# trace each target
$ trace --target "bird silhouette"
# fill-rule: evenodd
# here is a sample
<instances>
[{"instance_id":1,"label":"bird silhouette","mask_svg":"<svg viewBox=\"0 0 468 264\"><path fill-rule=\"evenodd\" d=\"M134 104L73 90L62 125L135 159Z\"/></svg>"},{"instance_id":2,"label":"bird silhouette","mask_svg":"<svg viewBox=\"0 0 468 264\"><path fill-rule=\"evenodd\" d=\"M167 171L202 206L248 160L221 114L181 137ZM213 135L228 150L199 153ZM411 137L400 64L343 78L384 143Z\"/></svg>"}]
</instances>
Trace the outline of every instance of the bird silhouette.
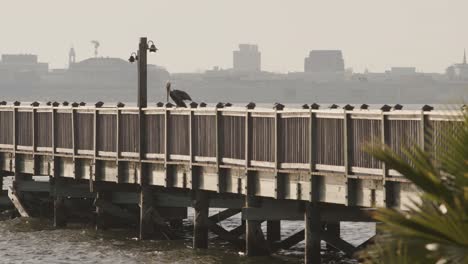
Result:
<instances>
[{"instance_id":1,"label":"bird silhouette","mask_svg":"<svg viewBox=\"0 0 468 264\"><path fill-rule=\"evenodd\" d=\"M169 81L166 85L167 97L167 102L169 102L169 97L174 101L177 107L187 107L187 106L184 101L192 101L191 97L185 92L180 90L171 90L171 84Z\"/></svg>"}]
</instances>

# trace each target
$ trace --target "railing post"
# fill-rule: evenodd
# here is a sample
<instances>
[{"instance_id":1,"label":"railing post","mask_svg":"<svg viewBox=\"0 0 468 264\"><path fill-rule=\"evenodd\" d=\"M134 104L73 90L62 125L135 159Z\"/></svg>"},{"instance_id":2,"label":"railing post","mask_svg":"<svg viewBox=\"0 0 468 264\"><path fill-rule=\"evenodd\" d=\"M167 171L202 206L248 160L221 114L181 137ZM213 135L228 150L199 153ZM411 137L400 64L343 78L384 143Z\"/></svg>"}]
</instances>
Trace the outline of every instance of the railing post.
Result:
<instances>
[{"instance_id":1,"label":"railing post","mask_svg":"<svg viewBox=\"0 0 468 264\"><path fill-rule=\"evenodd\" d=\"M314 202L319 200L319 195L318 176L313 174L316 170L316 164L315 149L314 151L316 140L316 113L311 107L310 111L309 124L309 135L308 133L309 141L309 176L310 186L309 201Z\"/></svg>"},{"instance_id":2,"label":"railing post","mask_svg":"<svg viewBox=\"0 0 468 264\"><path fill-rule=\"evenodd\" d=\"M384 203L386 207L392 207L393 205L393 189L391 183L392 182L387 182L388 173L388 169L385 163L381 161L382 171L382 180L384 195ZM386 145L388 136L388 130L387 132L388 124L388 117L383 110L381 113L381 142L382 146Z\"/></svg>"},{"instance_id":3,"label":"railing post","mask_svg":"<svg viewBox=\"0 0 468 264\"><path fill-rule=\"evenodd\" d=\"M52 177L56 177L58 173L57 172L57 162L55 154L56 154L57 137L56 128L56 109L53 105L51 115L52 115L51 119L51 123L52 129L51 127L52 137L52 161L51 159L52 164L50 167L52 168L52 172L51 173Z\"/></svg>"},{"instance_id":4,"label":"railing post","mask_svg":"<svg viewBox=\"0 0 468 264\"><path fill-rule=\"evenodd\" d=\"M164 159L165 179L165 187L170 187L169 171L169 167L168 163L169 159L169 136L170 136L168 132L169 128L168 129L169 123L169 111L166 105L165 109L164 120L165 125L164 126Z\"/></svg>"},{"instance_id":5,"label":"railing post","mask_svg":"<svg viewBox=\"0 0 468 264\"><path fill-rule=\"evenodd\" d=\"M351 136L352 132L351 123L351 118L349 113L345 110L344 110L343 133L344 137L343 140L344 156L343 154L344 162L344 171L346 180L347 196L346 202L347 206L356 204L356 197L355 181L354 179L350 179L349 175L351 174L351 164L352 156L350 144L352 139Z\"/></svg>"},{"instance_id":6,"label":"railing post","mask_svg":"<svg viewBox=\"0 0 468 264\"><path fill-rule=\"evenodd\" d=\"M13 121L12 119L13 125L13 168L15 180L18 178L17 163L17 157L16 153L17 149L17 141L18 143L17 136L17 120L18 110L16 106L14 106L12 116L13 114Z\"/></svg>"},{"instance_id":7,"label":"railing post","mask_svg":"<svg viewBox=\"0 0 468 264\"><path fill-rule=\"evenodd\" d=\"M77 150L77 145L76 141L77 141L76 122L76 110L73 106L72 108L71 117L71 122L72 142L72 148L73 154L72 152L73 164L73 175L76 180L77 177L77 164L76 160Z\"/></svg>"},{"instance_id":8,"label":"railing post","mask_svg":"<svg viewBox=\"0 0 468 264\"><path fill-rule=\"evenodd\" d=\"M222 132L221 121L222 116L220 111L216 106L215 111L215 131L216 143L215 141L216 147L215 146L216 156L216 172L218 176L218 191L219 193L224 191L225 186L225 182L220 169L221 159L222 161L222 157L221 149L222 151L221 142L221 136Z\"/></svg>"},{"instance_id":9,"label":"railing post","mask_svg":"<svg viewBox=\"0 0 468 264\"><path fill-rule=\"evenodd\" d=\"M251 120L251 114L249 110L246 110L245 121L245 168L247 172L250 165L250 144L252 140L251 137L252 136L250 132Z\"/></svg>"},{"instance_id":10,"label":"railing post","mask_svg":"<svg viewBox=\"0 0 468 264\"><path fill-rule=\"evenodd\" d=\"M32 146L33 166L33 174L38 176L39 172L38 170L39 168L38 160L36 155L37 145L37 119L36 121L37 110L35 106L32 106Z\"/></svg>"},{"instance_id":11,"label":"railing post","mask_svg":"<svg viewBox=\"0 0 468 264\"><path fill-rule=\"evenodd\" d=\"M96 158L98 154L97 135L98 137L98 121L97 123L98 117L98 110L95 106L94 111L94 121L93 140L93 144L94 148L93 155L93 163L91 167L91 170L89 182L90 188L90 192L94 192L94 185L93 181L96 179L97 167L97 163Z\"/></svg>"}]
</instances>

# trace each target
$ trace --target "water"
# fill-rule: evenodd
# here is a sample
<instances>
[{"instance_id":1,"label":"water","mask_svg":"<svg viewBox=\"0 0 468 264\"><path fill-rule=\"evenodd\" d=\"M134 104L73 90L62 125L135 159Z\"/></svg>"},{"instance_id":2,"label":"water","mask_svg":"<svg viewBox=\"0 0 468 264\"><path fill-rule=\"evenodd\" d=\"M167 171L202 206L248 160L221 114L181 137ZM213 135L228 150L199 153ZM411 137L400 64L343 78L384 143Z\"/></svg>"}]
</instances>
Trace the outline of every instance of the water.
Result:
<instances>
[{"instance_id":1,"label":"water","mask_svg":"<svg viewBox=\"0 0 468 264\"><path fill-rule=\"evenodd\" d=\"M286 251L281 251L270 257L246 257L229 244L218 239L211 235L209 250L192 250L191 243L190 225L193 213L189 210L189 219L184 221L185 231L181 240L173 241L137 241L135 230L124 230L94 231L93 227L80 224L75 224L63 229L54 229L50 220L17 218L8 221L4 215L0 217L0 263L140 263L201 263L205 264L218 263L266 263L270 264L279 263L303 263L303 242ZM341 227L342 237L356 246L363 242L373 234L375 229L373 224L342 223ZM343 256L343 254L330 251L324 251L324 263L358 263ZM282 234L283 238L300 230L303 226L302 222L282 221ZM237 226L241 220L236 216L225 221L221 224L227 229L231 229ZM218 210L211 210L209 214L215 214Z\"/></svg>"}]
</instances>

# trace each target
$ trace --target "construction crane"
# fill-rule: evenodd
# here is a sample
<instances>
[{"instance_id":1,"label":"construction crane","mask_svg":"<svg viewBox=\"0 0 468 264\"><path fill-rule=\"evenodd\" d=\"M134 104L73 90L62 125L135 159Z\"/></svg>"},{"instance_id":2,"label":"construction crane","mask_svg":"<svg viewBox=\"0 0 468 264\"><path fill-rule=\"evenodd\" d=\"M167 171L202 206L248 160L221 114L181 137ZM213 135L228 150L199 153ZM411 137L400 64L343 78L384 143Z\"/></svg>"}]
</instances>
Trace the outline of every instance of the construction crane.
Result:
<instances>
[{"instance_id":1,"label":"construction crane","mask_svg":"<svg viewBox=\"0 0 468 264\"><path fill-rule=\"evenodd\" d=\"M95 40L92 40L91 42L94 46L95 51L94 52L94 56L97 57L98 55L98 49L100 45L99 41Z\"/></svg>"}]
</instances>

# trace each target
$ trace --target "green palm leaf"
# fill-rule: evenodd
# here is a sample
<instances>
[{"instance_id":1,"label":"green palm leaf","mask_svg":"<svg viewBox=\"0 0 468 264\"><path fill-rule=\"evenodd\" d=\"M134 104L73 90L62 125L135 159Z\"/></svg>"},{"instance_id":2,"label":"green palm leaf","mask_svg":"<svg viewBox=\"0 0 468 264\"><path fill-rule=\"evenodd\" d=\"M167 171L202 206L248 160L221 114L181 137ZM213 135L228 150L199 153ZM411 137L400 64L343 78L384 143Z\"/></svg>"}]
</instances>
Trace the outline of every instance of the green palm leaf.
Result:
<instances>
[{"instance_id":1,"label":"green palm leaf","mask_svg":"<svg viewBox=\"0 0 468 264\"><path fill-rule=\"evenodd\" d=\"M399 156L387 146L368 147L367 151L386 164L388 168L396 170L413 183L421 192L421 202L412 201L407 210L403 211L395 208L382 208L375 213L374 218L383 223L380 228L382 234L377 237L377 243L367 249L362 253L362 257L369 263L468 263L468 116L465 111L462 115L462 122L454 122L454 127L446 127L443 133L427 135L426 142L430 142L429 138L433 138L435 143L429 148L436 149L434 153L428 152L416 146L404 149L403 155Z\"/></svg>"}]
</instances>

